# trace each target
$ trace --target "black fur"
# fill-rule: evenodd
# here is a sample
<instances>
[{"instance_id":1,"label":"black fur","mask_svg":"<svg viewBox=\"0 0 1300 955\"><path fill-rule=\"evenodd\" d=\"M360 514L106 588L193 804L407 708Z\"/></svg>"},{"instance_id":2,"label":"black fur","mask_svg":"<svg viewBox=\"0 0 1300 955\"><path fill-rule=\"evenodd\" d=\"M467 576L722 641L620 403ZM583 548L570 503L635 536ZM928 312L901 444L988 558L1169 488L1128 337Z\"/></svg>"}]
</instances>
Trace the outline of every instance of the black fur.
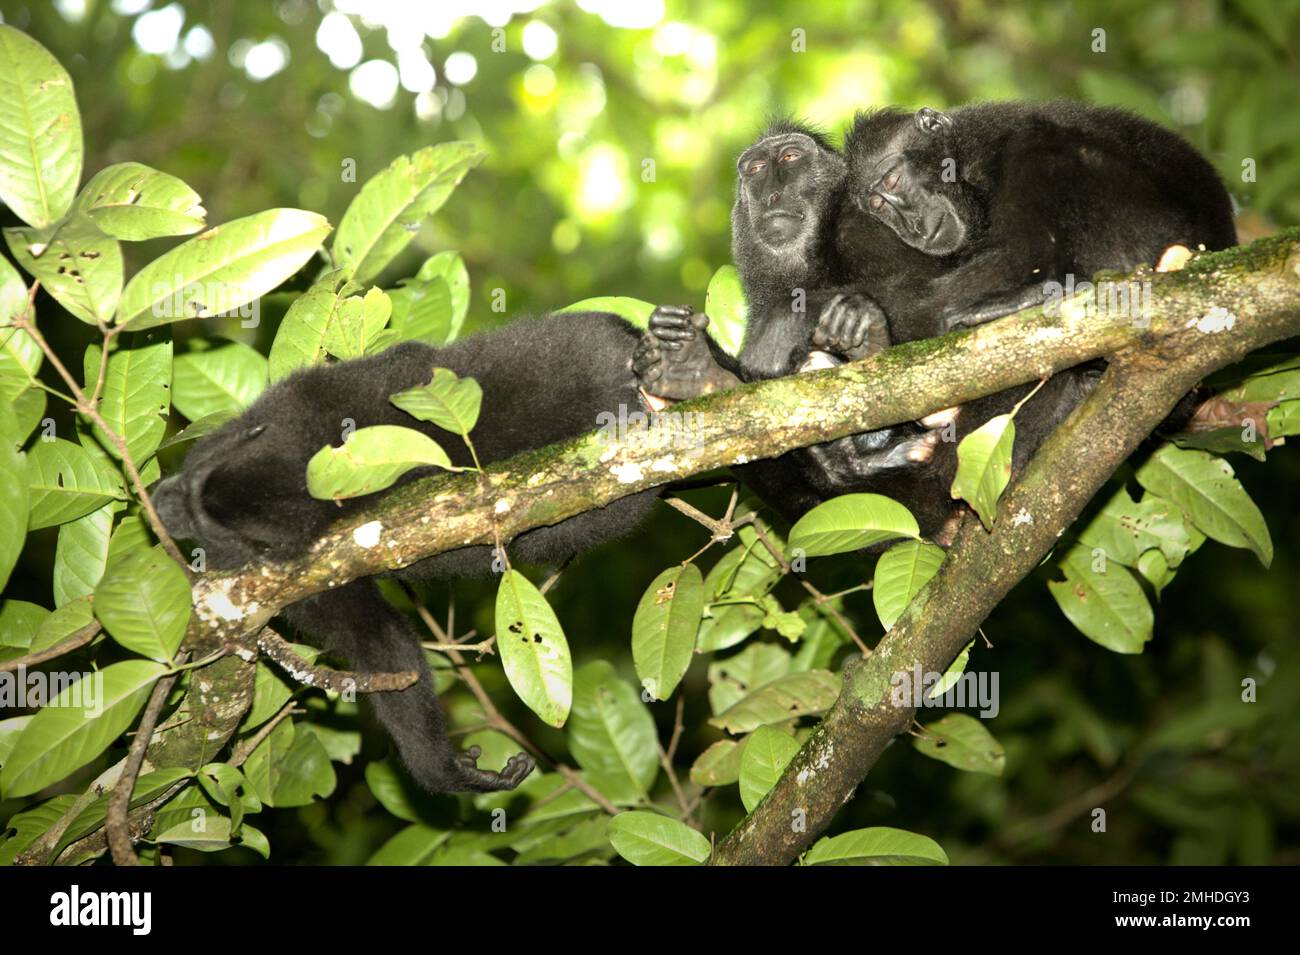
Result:
<instances>
[{"instance_id":1,"label":"black fur","mask_svg":"<svg viewBox=\"0 0 1300 955\"><path fill-rule=\"evenodd\" d=\"M1155 264L1170 245L1223 249L1236 243L1231 200L1212 166L1179 135L1122 110L1062 102L1045 104L1001 103L966 107L943 114L926 108L914 114L892 109L859 115L846 138L847 177L835 245L850 282L884 308L893 342L912 341L985 322L1045 300L1049 283L1084 282L1103 269L1127 270ZM1018 469L1091 388L1101 368L1097 364L1057 375L1019 413L1012 469ZM925 531L943 522L948 511L931 492L950 481L956 466L956 442L940 444L924 472L885 476L881 488L912 508ZM957 419L957 439L994 416L1009 411L1033 386L1026 385L964 405ZM840 483L853 484L852 459L838 459L849 466Z\"/></svg>"},{"instance_id":2,"label":"black fur","mask_svg":"<svg viewBox=\"0 0 1300 955\"><path fill-rule=\"evenodd\" d=\"M749 305L746 335L737 359L725 354L706 333L707 319L685 306L663 306L651 317L649 331L638 348L636 368L647 392L669 399L685 399L733 385L793 373L807 366L811 356L820 354L825 365L877 351L890 345L884 314L872 302L839 285L844 273L834 249L835 216L841 203L845 168L843 159L818 130L787 120L772 123L737 160L737 187L732 213L732 249ZM736 474L772 507L791 521L844 489L829 480L828 464L850 457L860 485L867 475L906 463L897 439L905 429L887 429L788 453L776 459L735 467ZM846 323L842 339L822 330L839 331L839 322L849 314L855 317L851 330ZM887 461L878 451L892 446L894 452Z\"/></svg>"},{"instance_id":3,"label":"black fur","mask_svg":"<svg viewBox=\"0 0 1300 955\"><path fill-rule=\"evenodd\" d=\"M427 383L438 366L478 380L484 394L480 419L470 436L484 465L597 429L599 414L646 410L630 366L637 330L613 315L587 313L518 320L498 331L472 337L440 349L409 342L372 357L305 369L271 386L243 415L194 445L180 473L158 484L153 501L171 534L200 541L213 568L234 568L251 561L295 556L342 515L366 504L368 497L336 503L312 499L306 489L306 463L322 446L340 444L346 429L391 423L419 429L434 438L458 466L472 463L462 438L409 416L388 401L391 394ZM371 578L297 602L283 614L295 628L318 639L357 669L368 671L419 670L420 682L405 691L371 694L370 701L417 783L432 792L483 791L514 788L533 766L521 753L499 774L474 767L474 753L458 754L449 742L417 636L404 617L385 602ZM551 526L526 531L508 545L512 559L522 562L557 562L628 531L646 515L656 492L642 492ZM490 573L490 546L466 547L421 561L394 574L414 582ZM426 469L406 474L403 482L431 472Z\"/></svg>"}]
</instances>

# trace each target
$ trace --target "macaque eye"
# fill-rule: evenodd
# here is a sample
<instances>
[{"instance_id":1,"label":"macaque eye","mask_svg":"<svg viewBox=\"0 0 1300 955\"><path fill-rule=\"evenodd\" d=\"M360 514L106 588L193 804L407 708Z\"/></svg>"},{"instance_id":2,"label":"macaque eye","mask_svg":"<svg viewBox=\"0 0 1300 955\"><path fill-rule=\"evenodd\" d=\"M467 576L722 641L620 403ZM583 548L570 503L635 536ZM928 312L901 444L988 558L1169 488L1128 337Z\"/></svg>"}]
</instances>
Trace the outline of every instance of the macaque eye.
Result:
<instances>
[{"instance_id":1,"label":"macaque eye","mask_svg":"<svg viewBox=\"0 0 1300 955\"><path fill-rule=\"evenodd\" d=\"M782 153L780 157L780 162L789 162L801 158L802 154L798 149L789 149Z\"/></svg>"},{"instance_id":2,"label":"macaque eye","mask_svg":"<svg viewBox=\"0 0 1300 955\"><path fill-rule=\"evenodd\" d=\"M761 160L755 160L748 164L746 168L746 173L749 175L755 175L763 170L766 166L766 162Z\"/></svg>"},{"instance_id":3,"label":"macaque eye","mask_svg":"<svg viewBox=\"0 0 1300 955\"><path fill-rule=\"evenodd\" d=\"M883 182L884 187L892 192L896 189L901 179L901 173L896 170L889 173L885 178Z\"/></svg>"},{"instance_id":4,"label":"macaque eye","mask_svg":"<svg viewBox=\"0 0 1300 955\"><path fill-rule=\"evenodd\" d=\"M868 199L868 206L874 211L879 211L885 206L885 200L881 195L873 193Z\"/></svg>"},{"instance_id":5,"label":"macaque eye","mask_svg":"<svg viewBox=\"0 0 1300 955\"><path fill-rule=\"evenodd\" d=\"M242 436L246 439L250 439L255 438L263 433L266 430L267 424L261 424L248 428Z\"/></svg>"}]
</instances>

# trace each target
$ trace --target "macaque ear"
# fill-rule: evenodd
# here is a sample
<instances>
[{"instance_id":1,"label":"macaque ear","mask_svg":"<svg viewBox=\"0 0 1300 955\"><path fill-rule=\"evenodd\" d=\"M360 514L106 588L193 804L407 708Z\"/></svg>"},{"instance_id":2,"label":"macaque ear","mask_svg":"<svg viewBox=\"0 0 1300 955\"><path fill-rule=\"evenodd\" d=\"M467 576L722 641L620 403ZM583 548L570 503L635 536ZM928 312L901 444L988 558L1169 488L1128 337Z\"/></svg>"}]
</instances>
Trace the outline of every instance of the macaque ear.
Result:
<instances>
[{"instance_id":1,"label":"macaque ear","mask_svg":"<svg viewBox=\"0 0 1300 955\"><path fill-rule=\"evenodd\" d=\"M952 120L947 114L929 107L922 107L915 115L914 119L916 127L924 133L937 133L951 128Z\"/></svg>"}]
</instances>

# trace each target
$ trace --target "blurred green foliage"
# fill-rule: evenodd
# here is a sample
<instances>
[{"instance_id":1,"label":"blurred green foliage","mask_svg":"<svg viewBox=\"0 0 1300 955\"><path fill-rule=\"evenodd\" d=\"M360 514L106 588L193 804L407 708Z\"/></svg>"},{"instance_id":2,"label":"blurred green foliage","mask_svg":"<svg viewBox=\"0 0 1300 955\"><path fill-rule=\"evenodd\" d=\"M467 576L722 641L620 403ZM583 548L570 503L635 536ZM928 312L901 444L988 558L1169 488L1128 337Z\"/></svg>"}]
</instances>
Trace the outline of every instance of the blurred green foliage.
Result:
<instances>
[{"instance_id":1,"label":"blurred green foliage","mask_svg":"<svg viewBox=\"0 0 1300 955\"><path fill-rule=\"evenodd\" d=\"M385 277L390 286L435 251L459 249L471 275L470 329L503 321L488 305L494 290L504 290L507 317L603 294L701 304L711 274L727 261L734 157L769 115L791 111L837 131L856 110L885 104L950 106L981 99L1066 97L1127 106L1182 132L1214 161L1240 206L1243 240L1300 220L1299 4L1292 0L1204 0L1136 5L1110 0L1077 3L867 0L830 4L605 2L479 5L490 19L451 14L457 3L340 3L359 42L311 1L150 3L146 0L0 0L4 20L43 42L73 75L84 122L88 172L129 158L179 176L201 193L214 223L279 205L297 205L337 219L358 186L399 154L451 138L477 141L490 155ZM835 827L891 825L936 837L954 862L1197 863L1300 862L1300 650L1293 582L1300 576L1300 524L1291 516L1300 463L1284 449L1264 463L1233 461L1272 527L1278 558L1266 573L1248 552L1210 546L1197 553L1158 606L1155 638L1141 656L1115 656L1081 637L1057 611L1040 579L1026 582L985 624L969 666L1000 672L1003 712L988 724L1007 751L1002 777L957 772L895 743ZM665 508L650 526L568 569L550 596L574 647L576 663L609 658L629 675L630 614L650 579L703 544L701 529ZM332 800L259 816L281 862L357 863L402 826L378 806L358 767L343 767ZM682 758L689 761L720 734L706 726L704 667L688 672ZM33 534L12 594L46 604L53 536ZM488 689L543 746L560 738L521 711L491 663L480 668ZM456 604L482 632L491 632L491 583L460 586ZM436 84L423 94L397 87L383 109L356 95L382 96L400 58L417 90L422 73L414 57L434 68ZM703 827L726 831L742 811L733 795L705 803ZM1259 680L1259 699L1245 721L1215 718L1238 703L1245 678ZM872 639L870 594L848 597L845 609ZM256 860L243 850L209 857L177 849L178 861L220 863ZM863 573L840 563L824 590L861 584ZM690 497L716 515L726 506L719 490ZM665 740L674 720L667 704L653 709ZM1106 832L1090 828L1093 807L1108 808ZM127 273L162 248L146 243ZM455 802L432 809L454 824ZM383 740L367 737L367 755L377 755ZM621 28L620 16L652 25Z\"/></svg>"}]
</instances>

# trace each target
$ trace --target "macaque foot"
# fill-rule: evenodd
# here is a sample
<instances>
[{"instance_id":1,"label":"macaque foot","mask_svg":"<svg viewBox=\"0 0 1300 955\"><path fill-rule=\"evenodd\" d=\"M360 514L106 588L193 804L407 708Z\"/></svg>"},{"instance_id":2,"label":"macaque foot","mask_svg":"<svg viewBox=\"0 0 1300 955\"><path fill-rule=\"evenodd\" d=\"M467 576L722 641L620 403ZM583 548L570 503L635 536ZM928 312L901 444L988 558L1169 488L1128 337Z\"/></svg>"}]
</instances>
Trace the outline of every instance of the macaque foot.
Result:
<instances>
[{"instance_id":1,"label":"macaque foot","mask_svg":"<svg viewBox=\"0 0 1300 955\"><path fill-rule=\"evenodd\" d=\"M840 356L849 361L857 360L887 348L891 343L887 322L884 313L871 299L857 293L842 293L834 296L821 312L812 339L814 347Z\"/></svg>"},{"instance_id":2,"label":"macaque foot","mask_svg":"<svg viewBox=\"0 0 1300 955\"><path fill-rule=\"evenodd\" d=\"M513 790L527 777L534 767L535 761L530 755L521 752L511 757L499 773L477 767L476 762L482 752L480 746L472 746L465 753L456 755L455 786L448 791L485 792Z\"/></svg>"},{"instance_id":3,"label":"macaque foot","mask_svg":"<svg viewBox=\"0 0 1300 955\"><path fill-rule=\"evenodd\" d=\"M706 332L709 321L706 315L696 312L689 306L673 306L661 305L651 315L647 330L634 350L633 369L646 396L678 400L685 400L735 386L740 380L716 362Z\"/></svg>"}]
</instances>

